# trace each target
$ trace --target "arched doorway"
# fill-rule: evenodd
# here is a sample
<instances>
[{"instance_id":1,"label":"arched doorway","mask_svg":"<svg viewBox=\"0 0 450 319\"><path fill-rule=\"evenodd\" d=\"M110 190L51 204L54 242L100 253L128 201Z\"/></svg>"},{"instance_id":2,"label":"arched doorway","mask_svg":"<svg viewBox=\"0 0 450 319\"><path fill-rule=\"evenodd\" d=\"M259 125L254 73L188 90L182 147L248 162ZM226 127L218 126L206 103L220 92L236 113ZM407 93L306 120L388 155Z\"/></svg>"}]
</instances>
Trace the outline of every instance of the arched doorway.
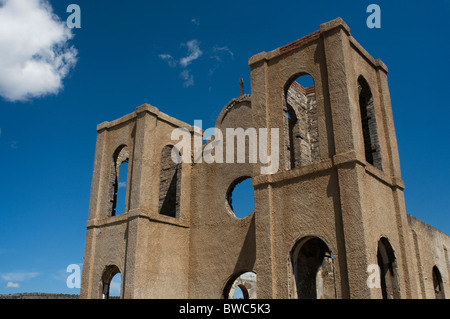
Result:
<instances>
[{"instance_id":1,"label":"arched doorway","mask_svg":"<svg viewBox=\"0 0 450 319\"><path fill-rule=\"evenodd\" d=\"M383 299L396 299L400 298L400 291L398 281L397 266L395 254L393 249L388 239L383 237L378 241L377 259L380 270L380 281Z\"/></svg>"},{"instance_id":2,"label":"arched doorway","mask_svg":"<svg viewBox=\"0 0 450 319\"><path fill-rule=\"evenodd\" d=\"M333 255L331 251L323 240L317 237L308 237L297 242L291 253L291 262L295 284L291 297L302 299L336 299L335 278Z\"/></svg>"},{"instance_id":3,"label":"arched doorway","mask_svg":"<svg viewBox=\"0 0 450 319\"><path fill-rule=\"evenodd\" d=\"M112 297L117 297L121 298L121 290L122 292L121 284L122 280L121 279L121 274L119 268L115 265L110 265L105 268L102 277L102 299L109 299Z\"/></svg>"}]
</instances>

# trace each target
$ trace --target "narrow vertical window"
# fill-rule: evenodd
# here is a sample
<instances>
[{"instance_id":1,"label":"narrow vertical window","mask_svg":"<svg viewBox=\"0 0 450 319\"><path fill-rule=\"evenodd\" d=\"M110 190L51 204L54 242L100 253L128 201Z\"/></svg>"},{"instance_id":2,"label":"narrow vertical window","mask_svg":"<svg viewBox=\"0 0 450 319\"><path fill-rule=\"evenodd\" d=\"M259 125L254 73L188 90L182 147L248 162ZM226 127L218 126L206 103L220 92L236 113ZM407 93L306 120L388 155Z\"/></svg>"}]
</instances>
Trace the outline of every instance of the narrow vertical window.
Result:
<instances>
[{"instance_id":1,"label":"narrow vertical window","mask_svg":"<svg viewBox=\"0 0 450 319\"><path fill-rule=\"evenodd\" d=\"M358 79L358 85L359 101L361 120L364 143L365 158L368 163L382 170L382 162L378 136L373 97L369 85L361 75Z\"/></svg>"},{"instance_id":2,"label":"narrow vertical window","mask_svg":"<svg viewBox=\"0 0 450 319\"><path fill-rule=\"evenodd\" d=\"M113 216L124 213L126 210L126 196L128 173L128 160L129 154L127 146L121 145L115 152L113 158L113 164L111 170L111 197L110 201L111 207L110 212L110 216Z\"/></svg>"},{"instance_id":3,"label":"narrow vertical window","mask_svg":"<svg viewBox=\"0 0 450 319\"><path fill-rule=\"evenodd\" d=\"M432 270L433 282L434 290L436 299L445 299L442 277L438 268L436 267L438 266L434 266Z\"/></svg>"},{"instance_id":4,"label":"narrow vertical window","mask_svg":"<svg viewBox=\"0 0 450 319\"><path fill-rule=\"evenodd\" d=\"M316 97L314 82L313 78L309 75L303 75L290 83L285 92L284 119L284 133L286 165L286 169L291 169L297 167L304 166L320 160L319 147L317 118Z\"/></svg>"},{"instance_id":5,"label":"narrow vertical window","mask_svg":"<svg viewBox=\"0 0 450 319\"><path fill-rule=\"evenodd\" d=\"M383 299L396 299L400 298L400 291L399 289L396 258L392 247L390 244L388 239L383 237L379 240L378 244L377 257L378 265L380 269L380 279L382 294Z\"/></svg>"},{"instance_id":6,"label":"narrow vertical window","mask_svg":"<svg viewBox=\"0 0 450 319\"><path fill-rule=\"evenodd\" d=\"M169 145L164 147L161 153L160 187L159 194L159 213L163 215L174 217L179 217L180 212L181 178L181 163L174 162L171 155L173 150L178 156L181 156L179 152L175 147Z\"/></svg>"},{"instance_id":7,"label":"narrow vertical window","mask_svg":"<svg viewBox=\"0 0 450 319\"><path fill-rule=\"evenodd\" d=\"M126 192L127 186L128 164L128 159L123 162L122 162L120 166L119 171L117 178L117 186L116 199L117 197L115 212L116 210L116 215L119 214L124 213L126 210Z\"/></svg>"}]
</instances>

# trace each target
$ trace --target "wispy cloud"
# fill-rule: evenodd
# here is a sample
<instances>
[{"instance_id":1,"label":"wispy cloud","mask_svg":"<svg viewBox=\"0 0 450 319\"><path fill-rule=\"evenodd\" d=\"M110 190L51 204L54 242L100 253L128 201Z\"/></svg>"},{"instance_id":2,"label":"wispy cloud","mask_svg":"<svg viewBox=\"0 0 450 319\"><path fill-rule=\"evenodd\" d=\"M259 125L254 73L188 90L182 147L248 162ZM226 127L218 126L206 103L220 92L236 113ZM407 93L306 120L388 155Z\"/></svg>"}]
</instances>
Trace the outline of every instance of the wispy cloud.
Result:
<instances>
[{"instance_id":1,"label":"wispy cloud","mask_svg":"<svg viewBox=\"0 0 450 319\"><path fill-rule=\"evenodd\" d=\"M119 182L118 184L118 188L126 188L127 184L127 182Z\"/></svg>"},{"instance_id":2,"label":"wispy cloud","mask_svg":"<svg viewBox=\"0 0 450 319\"><path fill-rule=\"evenodd\" d=\"M192 17L191 22L197 26L201 25L200 24L199 20L197 18L193 18Z\"/></svg>"},{"instance_id":3,"label":"wispy cloud","mask_svg":"<svg viewBox=\"0 0 450 319\"><path fill-rule=\"evenodd\" d=\"M31 279L39 275L39 273L35 272L9 272L11 273L7 273L1 274L1 278L6 281L15 282L19 281L20 282L30 279Z\"/></svg>"},{"instance_id":4,"label":"wispy cloud","mask_svg":"<svg viewBox=\"0 0 450 319\"><path fill-rule=\"evenodd\" d=\"M0 277L5 281L7 281L6 288L10 289L11 288L18 288L21 286L20 283L36 277L40 274L36 272L11 272L9 273L2 273Z\"/></svg>"},{"instance_id":5,"label":"wispy cloud","mask_svg":"<svg viewBox=\"0 0 450 319\"><path fill-rule=\"evenodd\" d=\"M63 87L62 81L77 62L77 50L67 42L74 37L70 28L53 13L52 7L47 0L0 0L0 30L4 30L0 34L0 95L9 101L22 101L41 96L58 93Z\"/></svg>"},{"instance_id":6,"label":"wispy cloud","mask_svg":"<svg viewBox=\"0 0 450 319\"><path fill-rule=\"evenodd\" d=\"M174 67L178 66L182 68L182 71L180 72L180 76L183 80L183 87L189 87L194 85L194 77L190 70L187 69L188 66L196 60L200 58L204 54L200 48L200 42L196 39L194 39L180 45L187 47L187 55L183 57L178 60L174 58L171 54L164 53L157 56L162 60L166 61L170 67L174 68Z\"/></svg>"},{"instance_id":7,"label":"wispy cloud","mask_svg":"<svg viewBox=\"0 0 450 319\"><path fill-rule=\"evenodd\" d=\"M218 68L221 67L226 60L234 60L234 52L227 46L215 46L211 49L207 50L205 54L200 47L200 43L196 38L181 44L181 46L187 47L187 55L176 60L171 54L166 53L157 55L160 59L167 62L169 66L173 68L177 67L181 68L180 77L183 81L183 86L187 88L194 85L194 76L191 69L187 68L195 61L204 55L213 63L210 64L208 74L210 78Z\"/></svg>"},{"instance_id":8,"label":"wispy cloud","mask_svg":"<svg viewBox=\"0 0 450 319\"><path fill-rule=\"evenodd\" d=\"M159 58L166 61L170 67L175 67L177 65L177 61L169 54L158 54Z\"/></svg>"},{"instance_id":9,"label":"wispy cloud","mask_svg":"<svg viewBox=\"0 0 450 319\"><path fill-rule=\"evenodd\" d=\"M221 46L223 47L214 47L212 52L216 54L212 56L214 57L220 61L221 61L220 55L221 53L225 53L229 54L232 58L234 57L234 53L226 46Z\"/></svg>"},{"instance_id":10,"label":"wispy cloud","mask_svg":"<svg viewBox=\"0 0 450 319\"><path fill-rule=\"evenodd\" d=\"M213 75L217 68L219 68L227 57L231 57L231 59L234 59L234 53L227 47L229 46L224 46L218 47L220 46L216 46L212 49L212 53L208 56L212 59L216 61L215 62L209 69L209 73L207 74L211 77Z\"/></svg>"},{"instance_id":11,"label":"wispy cloud","mask_svg":"<svg viewBox=\"0 0 450 319\"><path fill-rule=\"evenodd\" d=\"M186 67L191 63L202 56L203 52L200 49L198 40L194 39L185 43L184 45L186 45L188 49L188 54L187 56L180 59L180 64L182 67Z\"/></svg>"},{"instance_id":12,"label":"wispy cloud","mask_svg":"<svg viewBox=\"0 0 450 319\"><path fill-rule=\"evenodd\" d=\"M185 86L183 87L188 87L194 85L194 78L190 71L186 69L181 72L181 74L180 74L184 81L183 85Z\"/></svg>"},{"instance_id":13,"label":"wispy cloud","mask_svg":"<svg viewBox=\"0 0 450 319\"><path fill-rule=\"evenodd\" d=\"M6 288L19 288L20 286L20 284L19 283L9 282L8 282L6 286Z\"/></svg>"}]
</instances>

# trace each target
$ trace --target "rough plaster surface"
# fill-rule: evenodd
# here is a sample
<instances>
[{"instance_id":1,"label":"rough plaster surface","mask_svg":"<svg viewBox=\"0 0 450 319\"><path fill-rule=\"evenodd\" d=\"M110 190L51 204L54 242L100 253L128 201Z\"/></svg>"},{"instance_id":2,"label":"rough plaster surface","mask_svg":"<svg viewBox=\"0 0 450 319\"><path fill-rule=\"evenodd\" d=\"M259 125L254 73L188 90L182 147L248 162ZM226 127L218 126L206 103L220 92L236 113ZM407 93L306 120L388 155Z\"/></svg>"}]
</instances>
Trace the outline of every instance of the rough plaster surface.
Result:
<instances>
[{"instance_id":1,"label":"rough plaster surface","mask_svg":"<svg viewBox=\"0 0 450 319\"><path fill-rule=\"evenodd\" d=\"M95 156L87 230L81 293L81 298L101 298L106 271L115 265L122 275L122 298L226 298L237 285L247 285L252 298L296 298L301 287L296 277L298 256L295 252L310 238L319 238L326 248L326 254L310 255L317 260L303 265L314 265L318 298L382 298L382 288L370 288L367 283L369 265L377 263L380 238L386 238L395 258L392 268L400 298L435 298L431 271L436 265L442 276L444 293L450 297L449 272L450 237L406 214L397 146L387 81L387 66L371 57L351 36L349 27L339 18L321 25L318 31L273 51L259 53L249 59L251 78L251 95L242 95L226 105L217 120L216 127L223 131L227 128L280 128L280 149L286 149L286 134L285 112L287 87L300 75L309 74L314 78L314 99L305 110L312 110L303 122L303 134L311 136L304 146L309 152L306 160L297 167L288 167L288 152L280 152L280 171L270 175L261 175L259 163L182 163L177 178L176 214L169 216L160 213L161 200L168 187L162 185L170 177L161 160L163 149L176 143L170 139L174 128L184 128L192 138L198 134L193 127L167 115L145 103L134 112L112 122L99 124ZM362 75L371 88L376 129L380 164L378 168L366 162L359 100L358 79ZM129 160L126 211L123 215L111 216L110 202L113 155L122 144L127 146ZM251 177L255 193L255 211L244 219L235 217L226 198L230 186L242 177ZM251 279L239 276L249 272L255 274Z\"/></svg>"}]
</instances>

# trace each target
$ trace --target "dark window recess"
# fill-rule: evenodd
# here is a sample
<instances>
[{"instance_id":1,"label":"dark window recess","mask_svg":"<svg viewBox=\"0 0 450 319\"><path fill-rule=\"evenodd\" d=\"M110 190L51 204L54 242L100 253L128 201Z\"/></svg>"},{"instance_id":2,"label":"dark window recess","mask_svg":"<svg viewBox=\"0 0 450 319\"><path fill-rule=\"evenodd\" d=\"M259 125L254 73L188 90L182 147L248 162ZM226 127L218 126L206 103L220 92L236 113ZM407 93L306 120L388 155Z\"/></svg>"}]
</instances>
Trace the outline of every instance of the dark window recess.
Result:
<instances>
[{"instance_id":1,"label":"dark window recess","mask_svg":"<svg viewBox=\"0 0 450 319\"><path fill-rule=\"evenodd\" d=\"M439 270L435 265L432 270L433 279L433 283L435 295L436 299L445 299L445 295L444 294L442 277Z\"/></svg>"},{"instance_id":2,"label":"dark window recess","mask_svg":"<svg viewBox=\"0 0 450 319\"><path fill-rule=\"evenodd\" d=\"M297 295L298 299L332 299L336 298L336 286L334 274L334 267L333 256L327 245L320 238L314 237L306 240L302 243L298 243L294 249L292 257L293 266Z\"/></svg>"},{"instance_id":3,"label":"dark window recess","mask_svg":"<svg viewBox=\"0 0 450 319\"><path fill-rule=\"evenodd\" d=\"M128 164L128 158L129 154L127 146L121 145L115 152L113 156L113 162L111 170L111 179L110 202L110 216L114 216L126 212L126 192L127 186Z\"/></svg>"},{"instance_id":4,"label":"dark window recess","mask_svg":"<svg viewBox=\"0 0 450 319\"><path fill-rule=\"evenodd\" d=\"M283 109L284 115L284 138L285 169L291 169L311 164L320 160L316 97L314 82L312 76L305 74L288 83L289 84L286 88Z\"/></svg>"},{"instance_id":5,"label":"dark window recess","mask_svg":"<svg viewBox=\"0 0 450 319\"><path fill-rule=\"evenodd\" d=\"M171 153L174 146L165 146L161 154L160 188L159 193L159 212L160 214L172 217L179 217L180 211L181 178L181 163L176 163L172 160Z\"/></svg>"},{"instance_id":6,"label":"dark window recess","mask_svg":"<svg viewBox=\"0 0 450 319\"><path fill-rule=\"evenodd\" d=\"M373 97L369 85L361 75L358 79L359 102L363 137L364 142L365 158L367 162L381 170L382 168L382 162L378 136Z\"/></svg>"},{"instance_id":7,"label":"dark window recess","mask_svg":"<svg viewBox=\"0 0 450 319\"><path fill-rule=\"evenodd\" d=\"M396 258L392 247L390 244L388 239L383 237L379 240L378 245L377 256L377 260L380 271L380 281L383 299L400 299L400 290L398 282L397 273L397 267Z\"/></svg>"}]
</instances>

